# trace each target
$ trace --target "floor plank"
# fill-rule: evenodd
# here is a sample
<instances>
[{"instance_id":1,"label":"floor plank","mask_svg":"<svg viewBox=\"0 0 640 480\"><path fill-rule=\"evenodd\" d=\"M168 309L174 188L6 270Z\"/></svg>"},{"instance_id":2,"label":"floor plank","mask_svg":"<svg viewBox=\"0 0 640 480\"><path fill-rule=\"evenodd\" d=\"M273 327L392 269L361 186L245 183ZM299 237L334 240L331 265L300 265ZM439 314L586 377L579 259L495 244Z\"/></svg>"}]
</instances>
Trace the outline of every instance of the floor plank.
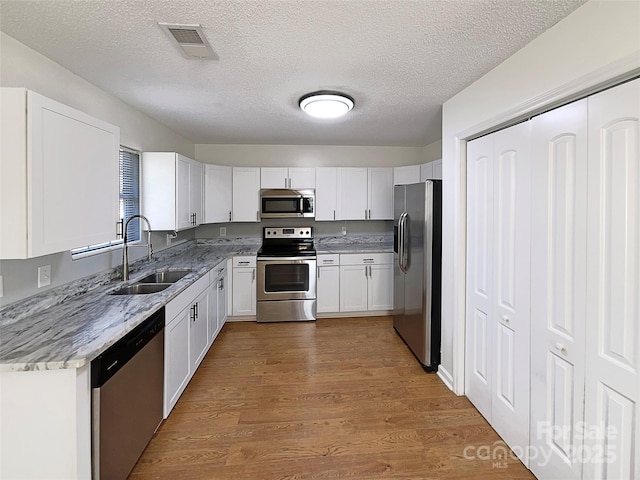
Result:
<instances>
[{"instance_id":1,"label":"floor plank","mask_svg":"<svg viewBox=\"0 0 640 480\"><path fill-rule=\"evenodd\" d=\"M501 440L465 397L457 397L445 387L436 375L424 372L406 346L393 330L390 317L322 319L315 322L259 324L251 322L227 323L169 417L160 427L130 475L130 480L165 479L364 479L451 479L474 478L533 479L533 475L515 458L490 458L504 451ZM479 447L489 448L489 459L475 453Z\"/></svg>"}]
</instances>

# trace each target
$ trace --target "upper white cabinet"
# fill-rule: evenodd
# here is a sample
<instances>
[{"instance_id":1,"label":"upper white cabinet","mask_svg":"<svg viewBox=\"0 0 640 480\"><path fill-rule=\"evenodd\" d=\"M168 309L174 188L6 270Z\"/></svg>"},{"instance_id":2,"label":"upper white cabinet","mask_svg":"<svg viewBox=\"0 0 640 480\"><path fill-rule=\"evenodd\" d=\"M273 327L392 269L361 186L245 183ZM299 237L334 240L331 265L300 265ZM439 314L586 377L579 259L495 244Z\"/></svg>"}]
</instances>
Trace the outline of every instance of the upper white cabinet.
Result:
<instances>
[{"instance_id":1,"label":"upper white cabinet","mask_svg":"<svg viewBox=\"0 0 640 480\"><path fill-rule=\"evenodd\" d=\"M366 220L393 219L393 169L389 167L379 168L359 168L346 167L337 169L337 220Z\"/></svg>"},{"instance_id":2,"label":"upper white cabinet","mask_svg":"<svg viewBox=\"0 0 640 480\"><path fill-rule=\"evenodd\" d=\"M261 188L266 189L288 188L293 189L312 189L316 188L316 175L315 168L302 168L270 167L268 168L261 168Z\"/></svg>"},{"instance_id":3,"label":"upper white cabinet","mask_svg":"<svg viewBox=\"0 0 640 480\"><path fill-rule=\"evenodd\" d=\"M116 239L116 225L118 218L118 160L120 137L119 128L28 90L20 88L1 88L0 201L0 259L24 259L110 241Z\"/></svg>"},{"instance_id":4,"label":"upper white cabinet","mask_svg":"<svg viewBox=\"0 0 640 480\"><path fill-rule=\"evenodd\" d=\"M232 222L259 222L259 214L260 168L254 167L234 167L232 175Z\"/></svg>"},{"instance_id":5,"label":"upper white cabinet","mask_svg":"<svg viewBox=\"0 0 640 480\"><path fill-rule=\"evenodd\" d=\"M435 179L442 180L442 160L436 160L431 162L420 165L420 181L422 182L426 180Z\"/></svg>"},{"instance_id":6,"label":"upper white cabinet","mask_svg":"<svg viewBox=\"0 0 640 480\"><path fill-rule=\"evenodd\" d=\"M232 167L212 165L208 164L204 166L205 170L204 213L204 223L223 223L231 221L232 211Z\"/></svg>"},{"instance_id":7,"label":"upper white cabinet","mask_svg":"<svg viewBox=\"0 0 640 480\"><path fill-rule=\"evenodd\" d=\"M316 202L315 221L332 221L337 219L337 173L338 169L335 167L321 167L316 169Z\"/></svg>"},{"instance_id":8,"label":"upper white cabinet","mask_svg":"<svg viewBox=\"0 0 640 480\"><path fill-rule=\"evenodd\" d=\"M174 152L143 152L142 160L141 197L142 201L141 212L149 219L152 230L181 230L196 227L203 221L203 165L194 160Z\"/></svg>"},{"instance_id":9,"label":"upper white cabinet","mask_svg":"<svg viewBox=\"0 0 640 480\"><path fill-rule=\"evenodd\" d=\"M401 185L417 183L421 181L421 165L409 165L411 166L394 167L393 172L394 178L393 185Z\"/></svg>"}]
</instances>

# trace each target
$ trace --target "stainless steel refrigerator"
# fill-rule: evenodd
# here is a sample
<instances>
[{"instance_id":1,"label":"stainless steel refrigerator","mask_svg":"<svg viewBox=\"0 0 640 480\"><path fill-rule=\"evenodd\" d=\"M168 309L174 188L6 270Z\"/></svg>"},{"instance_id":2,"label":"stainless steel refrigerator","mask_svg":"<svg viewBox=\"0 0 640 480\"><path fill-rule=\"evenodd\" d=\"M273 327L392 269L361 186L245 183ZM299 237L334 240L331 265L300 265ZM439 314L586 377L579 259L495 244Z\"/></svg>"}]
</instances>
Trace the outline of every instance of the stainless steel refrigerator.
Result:
<instances>
[{"instance_id":1,"label":"stainless steel refrigerator","mask_svg":"<svg viewBox=\"0 0 640 480\"><path fill-rule=\"evenodd\" d=\"M427 371L436 371L440 362L441 300L442 200L442 186L440 180L428 180L422 183L394 186L394 305L393 324L395 329Z\"/></svg>"}]
</instances>

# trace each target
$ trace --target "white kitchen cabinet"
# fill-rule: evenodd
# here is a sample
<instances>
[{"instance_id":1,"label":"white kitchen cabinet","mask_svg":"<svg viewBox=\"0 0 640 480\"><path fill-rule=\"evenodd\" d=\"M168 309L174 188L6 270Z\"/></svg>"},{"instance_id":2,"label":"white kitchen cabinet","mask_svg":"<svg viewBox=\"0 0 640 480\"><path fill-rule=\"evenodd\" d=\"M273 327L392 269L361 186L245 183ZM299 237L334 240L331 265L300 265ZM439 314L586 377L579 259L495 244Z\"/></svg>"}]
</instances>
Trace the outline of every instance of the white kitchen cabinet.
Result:
<instances>
[{"instance_id":1,"label":"white kitchen cabinet","mask_svg":"<svg viewBox=\"0 0 640 480\"><path fill-rule=\"evenodd\" d=\"M433 179L442 180L442 160L440 159L441 160L436 160L432 162L433 172Z\"/></svg>"},{"instance_id":2,"label":"white kitchen cabinet","mask_svg":"<svg viewBox=\"0 0 640 480\"><path fill-rule=\"evenodd\" d=\"M317 257L317 292L316 310L318 314L325 313L340 312L340 283L339 254L319 254Z\"/></svg>"},{"instance_id":3,"label":"white kitchen cabinet","mask_svg":"<svg viewBox=\"0 0 640 480\"><path fill-rule=\"evenodd\" d=\"M368 220L393 219L393 169L389 167L377 168L361 168L346 167L337 169L337 220Z\"/></svg>"},{"instance_id":4,"label":"white kitchen cabinet","mask_svg":"<svg viewBox=\"0 0 640 480\"><path fill-rule=\"evenodd\" d=\"M204 219L203 223L222 223L231 222L232 208L232 167L226 166L211 165L207 164L204 171L205 178L204 185Z\"/></svg>"},{"instance_id":5,"label":"white kitchen cabinet","mask_svg":"<svg viewBox=\"0 0 640 480\"><path fill-rule=\"evenodd\" d=\"M119 128L28 90L20 88L1 88L0 104L2 120L0 135L0 259L24 259L115 240L118 217L118 174L120 133Z\"/></svg>"},{"instance_id":6,"label":"white kitchen cabinet","mask_svg":"<svg viewBox=\"0 0 640 480\"><path fill-rule=\"evenodd\" d=\"M203 357L208 347L207 334L207 307L206 298L209 285L209 276L205 275L199 279L167 304L165 308L166 321L165 326L164 418L167 418L192 376ZM201 318L194 321L194 313ZM204 348L202 339L196 335L202 335L204 339ZM197 329L197 333L192 331Z\"/></svg>"},{"instance_id":7,"label":"white kitchen cabinet","mask_svg":"<svg viewBox=\"0 0 640 480\"><path fill-rule=\"evenodd\" d=\"M369 311L381 311L392 310L393 306L393 253L373 253L369 254L340 254L340 312Z\"/></svg>"},{"instance_id":8,"label":"white kitchen cabinet","mask_svg":"<svg viewBox=\"0 0 640 480\"><path fill-rule=\"evenodd\" d=\"M208 331L209 339L209 344L211 345L219 333L227 318L227 291L226 287L227 273L227 263L226 261L210 271L209 303L208 314L209 327Z\"/></svg>"},{"instance_id":9,"label":"white kitchen cabinet","mask_svg":"<svg viewBox=\"0 0 640 480\"><path fill-rule=\"evenodd\" d=\"M338 169L334 167L320 167L316 169L316 192L315 221L331 221L336 220L337 206L337 173Z\"/></svg>"},{"instance_id":10,"label":"white kitchen cabinet","mask_svg":"<svg viewBox=\"0 0 640 480\"><path fill-rule=\"evenodd\" d=\"M232 284L232 312L233 316L256 316L256 256L236 256L233 259Z\"/></svg>"},{"instance_id":11,"label":"white kitchen cabinet","mask_svg":"<svg viewBox=\"0 0 640 480\"><path fill-rule=\"evenodd\" d=\"M217 285L218 296L217 297L217 311L218 333L222 328L227 319L227 289L229 274L228 275L229 270L225 267L221 273L218 280Z\"/></svg>"},{"instance_id":12,"label":"white kitchen cabinet","mask_svg":"<svg viewBox=\"0 0 640 480\"><path fill-rule=\"evenodd\" d=\"M433 166L432 162L431 162L420 165L420 182L423 182L427 180L434 179L433 174Z\"/></svg>"},{"instance_id":13,"label":"white kitchen cabinet","mask_svg":"<svg viewBox=\"0 0 640 480\"><path fill-rule=\"evenodd\" d=\"M152 230L169 230L177 231L199 226L203 219L203 166L198 162L175 152L143 152L142 157L141 190L141 211L149 220Z\"/></svg>"},{"instance_id":14,"label":"white kitchen cabinet","mask_svg":"<svg viewBox=\"0 0 640 480\"><path fill-rule=\"evenodd\" d=\"M298 189L313 189L316 187L315 168L310 168L294 167L290 168L284 167L265 167L261 169L261 188L266 189L279 189L283 188Z\"/></svg>"},{"instance_id":15,"label":"white kitchen cabinet","mask_svg":"<svg viewBox=\"0 0 640 480\"><path fill-rule=\"evenodd\" d=\"M190 307L190 351L191 371L195 373L195 371L198 367L206 354L210 345L208 333L208 316L210 312L208 308L209 294L209 287L198 296Z\"/></svg>"},{"instance_id":16,"label":"white kitchen cabinet","mask_svg":"<svg viewBox=\"0 0 640 480\"><path fill-rule=\"evenodd\" d=\"M421 165L409 165L411 166L393 167L393 177L394 175L393 185L403 185L417 183L421 182Z\"/></svg>"},{"instance_id":17,"label":"white kitchen cabinet","mask_svg":"<svg viewBox=\"0 0 640 480\"><path fill-rule=\"evenodd\" d=\"M368 197L368 205L367 220L393 220L393 169L384 167L382 168L368 168L368 181L367 185Z\"/></svg>"},{"instance_id":18,"label":"white kitchen cabinet","mask_svg":"<svg viewBox=\"0 0 640 480\"><path fill-rule=\"evenodd\" d=\"M260 207L259 202L260 180L260 168L252 167L233 167L232 178L232 199L232 222L257 222L260 220L259 215Z\"/></svg>"}]
</instances>

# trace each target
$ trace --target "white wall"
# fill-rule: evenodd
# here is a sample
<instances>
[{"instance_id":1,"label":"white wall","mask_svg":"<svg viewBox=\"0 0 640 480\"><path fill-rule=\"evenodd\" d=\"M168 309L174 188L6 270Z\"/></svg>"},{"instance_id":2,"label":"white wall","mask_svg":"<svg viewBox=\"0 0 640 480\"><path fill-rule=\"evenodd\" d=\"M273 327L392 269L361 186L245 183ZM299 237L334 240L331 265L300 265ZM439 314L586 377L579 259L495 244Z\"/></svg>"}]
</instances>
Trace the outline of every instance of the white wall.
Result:
<instances>
[{"instance_id":1,"label":"white wall","mask_svg":"<svg viewBox=\"0 0 640 480\"><path fill-rule=\"evenodd\" d=\"M247 145L215 144L196 144L196 160L205 163L235 166L293 166L304 167L355 166L372 167L414 165L423 163L424 149L420 147L391 147L357 146L285 145ZM432 151L426 153L432 155Z\"/></svg>"},{"instance_id":2,"label":"white wall","mask_svg":"<svg viewBox=\"0 0 640 480\"><path fill-rule=\"evenodd\" d=\"M574 97L619 76L624 76L640 68L640 1L601 1L591 0L487 74L443 105L443 286L442 377L454 383L454 390L461 395L464 391L464 359L466 211L466 146L464 139L524 115L559 103L560 99Z\"/></svg>"},{"instance_id":3,"label":"white wall","mask_svg":"<svg viewBox=\"0 0 640 480\"><path fill-rule=\"evenodd\" d=\"M162 150L177 151L193 158L195 151L194 144L166 127L136 110L9 36L0 32L0 86L13 87L25 87L120 127L122 144L138 150ZM115 267L121 263L121 250L72 261L69 251L28 260L0 260L0 274L3 278L4 296L0 300L2 306L83 277ZM52 265L52 284L48 287L37 290L37 267L41 265ZM158 233L154 238L154 248L157 252L167 241ZM134 249L131 259L141 258L146 253L145 249ZM193 230L181 234L181 238L193 237Z\"/></svg>"}]
</instances>

